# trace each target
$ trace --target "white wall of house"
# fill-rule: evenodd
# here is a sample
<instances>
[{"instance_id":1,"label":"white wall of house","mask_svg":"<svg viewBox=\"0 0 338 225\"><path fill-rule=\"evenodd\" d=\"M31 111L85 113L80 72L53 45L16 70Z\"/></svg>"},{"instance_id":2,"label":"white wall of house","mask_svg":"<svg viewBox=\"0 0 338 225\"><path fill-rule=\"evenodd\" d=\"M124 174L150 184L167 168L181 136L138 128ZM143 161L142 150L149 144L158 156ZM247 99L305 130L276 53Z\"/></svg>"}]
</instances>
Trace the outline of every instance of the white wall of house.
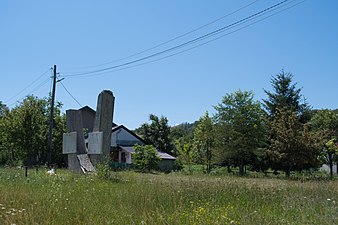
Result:
<instances>
[{"instance_id":1,"label":"white wall of house","mask_svg":"<svg viewBox=\"0 0 338 225\"><path fill-rule=\"evenodd\" d=\"M330 171L329 165L325 164L324 163L320 169L320 171L326 172L329 173ZM333 166L333 174L336 174L337 172L337 166L335 163Z\"/></svg>"},{"instance_id":2,"label":"white wall of house","mask_svg":"<svg viewBox=\"0 0 338 225\"><path fill-rule=\"evenodd\" d=\"M127 164L131 164L132 162L132 154L127 152L126 155L126 162Z\"/></svg>"},{"instance_id":3,"label":"white wall of house","mask_svg":"<svg viewBox=\"0 0 338 225\"><path fill-rule=\"evenodd\" d=\"M121 128L116 130L112 132L111 139L111 145L112 147L116 147L119 145L129 145L131 146L135 144L135 143L139 143L141 144L140 140L131 134L126 130L122 127Z\"/></svg>"}]
</instances>

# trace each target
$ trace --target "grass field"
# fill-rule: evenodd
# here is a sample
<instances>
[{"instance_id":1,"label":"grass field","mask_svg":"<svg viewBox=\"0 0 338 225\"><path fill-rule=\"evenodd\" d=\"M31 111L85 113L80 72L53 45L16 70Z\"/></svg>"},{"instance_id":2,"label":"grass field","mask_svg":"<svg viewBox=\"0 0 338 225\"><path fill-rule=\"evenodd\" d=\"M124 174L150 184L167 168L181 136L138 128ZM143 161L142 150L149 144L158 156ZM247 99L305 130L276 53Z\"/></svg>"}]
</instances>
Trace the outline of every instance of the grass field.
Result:
<instances>
[{"instance_id":1,"label":"grass field","mask_svg":"<svg viewBox=\"0 0 338 225\"><path fill-rule=\"evenodd\" d=\"M0 173L0 224L144 224L338 224L338 181L301 181L266 178L243 178L231 176L209 175L200 174L194 175L185 175L177 173L165 174L146 174L131 172L119 172L112 175L120 182L105 180L92 176L83 176L71 173L65 170L57 170L57 176L48 176L42 168L38 172L30 169L27 179L23 169L11 169L1 168Z\"/></svg>"}]
</instances>

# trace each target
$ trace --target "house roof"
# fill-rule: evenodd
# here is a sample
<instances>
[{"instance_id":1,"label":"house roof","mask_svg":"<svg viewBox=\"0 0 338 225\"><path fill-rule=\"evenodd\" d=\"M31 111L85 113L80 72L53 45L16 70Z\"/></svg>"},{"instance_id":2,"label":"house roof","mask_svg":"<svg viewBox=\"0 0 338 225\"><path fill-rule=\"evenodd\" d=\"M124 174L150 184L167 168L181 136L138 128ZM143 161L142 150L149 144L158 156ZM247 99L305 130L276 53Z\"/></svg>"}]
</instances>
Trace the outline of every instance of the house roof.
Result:
<instances>
[{"instance_id":1,"label":"house roof","mask_svg":"<svg viewBox=\"0 0 338 225\"><path fill-rule=\"evenodd\" d=\"M79 111L87 111L93 114L96 114L96 111L90 107L89 106L85 106L81 108L80 107ZM112 125L113 128L117 126L119 126L113 122Z\"/></svg>"},{"instance_id":2,"label":"house roof","mask_svg":"<svg viewBox=\"0 0 338 225\"><path fill-rule=\"evenodd\" d=\"M162 159L171 160L175 160L176 158L164 152L160 151L156 149L157 152L159 157ZM120 148L129 153L134 154L135 152L134 148L129 146L128 147L126 146L120 146Z\"/></svg>"},{"instance_id":3,"label":"house roof","mask_svg":"<svg viewBox=\"0 0 338 225\"><path fill-rule=\"evenodd\" d=\"M95 110L88 106L85 106L79 109L81 111L85 111L86 110L90 112L95 114L97 112Z\"/></svg>"},{"instance_id":4,"label":"house roof","mask_svg":"<svg viewBox=\"0 0 338 225\"><path fill-rule=\"evenodd\" d=\"M120 129L124 129L125 130L130 134L136 138L143 143L145 143L145 141L140 137L136 134L123 125L117 125L112 127L112 132L116 131Z\"/></svg>"}]
</instances>

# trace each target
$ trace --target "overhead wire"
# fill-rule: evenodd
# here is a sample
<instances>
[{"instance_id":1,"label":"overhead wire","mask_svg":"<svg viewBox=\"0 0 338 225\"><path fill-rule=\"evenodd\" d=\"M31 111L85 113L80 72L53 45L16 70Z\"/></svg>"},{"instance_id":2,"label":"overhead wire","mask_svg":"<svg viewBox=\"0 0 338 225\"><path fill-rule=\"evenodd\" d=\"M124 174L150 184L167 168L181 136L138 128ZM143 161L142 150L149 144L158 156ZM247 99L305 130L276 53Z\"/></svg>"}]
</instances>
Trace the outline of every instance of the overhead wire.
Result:
<instances>
[{"instance_id":1,"label":"overhead wire","mask_svg":"<svg viewBox=\"0 0 338 225\"><path fill-rule=\"evenodd\" d=\"M114 63L131 58L142 54L150 51L157 48L172 42L186 36L202 29L215 23L232 15L233 15L238 12L247 8L261 0L256 0L252 2L237 9L218 18L207 23L194 29L184 33L168 40L158 44L154 46L138 52L112 61L100 64L82 67L72 68L67 68L71 70L80 69L84 69L102 66Z\"/></svg>"},{"instance_id":2,"label":"overhead wire","mask_svg":"<svg viewBox=\"0 0 338 225\"><path fill-rule=\"evenodd\" d=\"M109 73L133 68L148 64L172 57L177 55L191 50L202 46L234 33L244 29L253 25L257 23L265 20L273 16L281 13L298 5L308 0L302 0L302 1L288 7L280 10L263 18L246 25L223 35L200 44L184 50L162 57L161 58L130 66L114 70L102 72L100 73L85 75L81 75L81 77L91 77L98 76ZM296 1L298 0L294 0L289 3L291 3Z\"/></svg>"},{"instance_id":3,"label":"overhead wire","mask_svg":"<svg viewBox=\"0 0 338 225\"><path fill-rule=\"evenodd\" d=\"M50 79L51 78L47 78L47 79L43 81L36 86L33 90L28 93L23 97L18 99L12 103L7 106L11 106L17 103L21 100L30 95L39 89L46 84L47 84Z\"/></svg>"},{"instance_id":4,"label":"overhead wire","mask_svg":"<svg viewBox=\"0 0 338 225\"><path fill-rule=\"evenodd\" d=\"M81 107L82 107L82 105L70 92L64 85L60 80L61 87L62 86L65 90L77 104Z\"/></svg>"},{"instance_id":5,"label":"overhead wire","mask_svg":"<svg viewBox=\"0 0 338 225\"><path fill-rule=\"evenodd\" d=\"M109 67L104 68L85 72L69 74L64 75L63 77L69 77L80 76L103 72L130 65L155 57L159 56L166 53L173 51L192 44L203 40L219 34L236 26L238 26L259 16L271 11L275 8L285 5L285 3L289 2L291 0L285 0L280 2L251 15L246 17L231 24L222 27L214 31L208 33L204 35L198 37L191 40L167 49L135 60L128 62Z\"/></svg>"},{"instance_id":6,"label":"overhead wire","mask_svg":"<svg viewBox=\"0 0 338 225\"><path fill-rule=\"evenodd\" d=\"M9 101L13 99L22 93L34 84L40 79L49 71L53 68L50 68L44 72L40 75L32 82L27 86L20 91L19 92L8 99L4 101L6 103L11 102Z\"/></svg>"}]
</instances>

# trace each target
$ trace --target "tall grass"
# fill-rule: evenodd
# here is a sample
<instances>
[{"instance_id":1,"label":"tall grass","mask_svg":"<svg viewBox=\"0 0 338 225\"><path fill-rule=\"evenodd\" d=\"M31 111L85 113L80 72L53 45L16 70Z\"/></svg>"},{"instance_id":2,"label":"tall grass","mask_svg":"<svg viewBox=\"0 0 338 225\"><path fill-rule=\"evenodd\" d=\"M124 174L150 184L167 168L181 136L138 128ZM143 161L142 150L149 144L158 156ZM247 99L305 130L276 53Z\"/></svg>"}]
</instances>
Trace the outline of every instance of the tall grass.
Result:
<instances>
[{"instance_id":1,"label":"tall grass","mask_svg":"<svg viewBox=\"0 0 338 225\"><path fill-rule=\"evenodd\" d=\"M91 176L82 176L63 170L58 170L56 176L49 176L42 170L30 170L27 179L23 170L19 169L0 169L0 224L240 224L338 224L338 196L337 181L300 181L264 178L242 178L230 176L212 176L200 174L190 176L179 174L144 174L132 172L118 172L119 181L106 180Z\"/></svg>"}]
</instances>

